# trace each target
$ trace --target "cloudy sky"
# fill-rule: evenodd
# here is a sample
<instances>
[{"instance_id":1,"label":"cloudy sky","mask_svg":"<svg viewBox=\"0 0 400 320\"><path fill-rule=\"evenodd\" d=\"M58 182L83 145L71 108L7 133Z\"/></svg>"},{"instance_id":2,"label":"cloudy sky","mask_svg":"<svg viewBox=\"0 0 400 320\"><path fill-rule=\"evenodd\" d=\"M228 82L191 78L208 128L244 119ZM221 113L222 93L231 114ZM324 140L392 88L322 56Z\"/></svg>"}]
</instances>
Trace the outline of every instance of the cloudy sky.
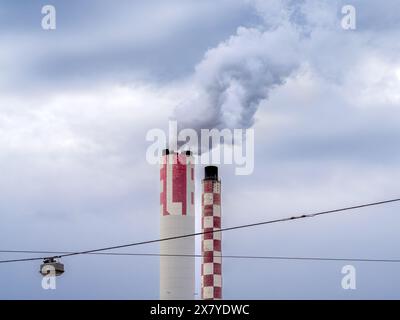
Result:
<instances>
[{"instance_id":1,"label":"cloudy sky","mask_svg":"<svg viewBox=\"0 0 400 320\"><path fill-rule=\"evenodd\" d=\"M255 172L248 176L235 176L233 166L222 166L224 227L398 197L400 193L400 55L400 2L396 0L283 0L170 0L132 1L91 0L51 1L57 11L57 30L46 31L41 28L41 9L48 1L0 1L0 250L41 250L74 251L159 238L159 167L146 162L146 133L152 128L167 128L169 118L177 118L184 126L196 128L255 128ZM354 213L228 232L223 235L223 253L229 255L251 255L389 259L399 259L400 225L399 204L391 204ZM400 299L400 272L397 264L294 261L227 260L223 262L224 295L225 299ZM67 273L58 279L57 290L42 290L38 261L0 265L0 299L159 299L159 262L157 257L114 257L80 256L64 259ZM347 264L355 265L357 272L357 290L343 290L341 268ZM357 22L355 31L341 28L342 6L350 3L356 8ZM123 250L127 252L158 253L157 244ZM0 260L29 257L36 255L0 253ZM198 191L202 171L200 166L196 172ZM197 196L197 215L200 210Z\"/></svg>"}]
</instances>

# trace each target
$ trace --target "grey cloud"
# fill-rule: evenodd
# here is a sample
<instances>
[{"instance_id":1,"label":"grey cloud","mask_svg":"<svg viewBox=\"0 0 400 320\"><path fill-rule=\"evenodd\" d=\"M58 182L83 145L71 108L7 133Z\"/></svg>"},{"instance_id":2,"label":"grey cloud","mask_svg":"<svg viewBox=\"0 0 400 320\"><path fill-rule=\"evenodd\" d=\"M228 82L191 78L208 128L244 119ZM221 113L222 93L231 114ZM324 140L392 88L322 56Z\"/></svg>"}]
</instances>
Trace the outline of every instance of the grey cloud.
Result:
<instances>
[{"instance_id":1,"label":"grey cloud","mask_svg":"<svg viewBox=\"0 0 400 320\"><path fill-rule=\"evenodd\" d=\"M58 22L57 31L47 32L40 29L40 15L41 1L35 2L25 8L15 5L7 4L3 9L11 21L4 22L3 35L7 41L3 43L7 54L3 58L4 65L13 70L13 77L0 82L5 90L25 90L32 87L37 91L44 87L56 90L62 87L92 87L99 83L129 83L140 80L165 82L188 74L206 49L215 45L234 31L239 21L252 17L253 12L240 1L233 2L223 1L171 1L167 3L162 1L151 1L143 3L130 1L119 1L117 5L111 1L88 1L72 2L55 1ZM20 20L26 21L21 28ZM230 13L222 16L220 12Z\"/></svg>"}]
</instances>

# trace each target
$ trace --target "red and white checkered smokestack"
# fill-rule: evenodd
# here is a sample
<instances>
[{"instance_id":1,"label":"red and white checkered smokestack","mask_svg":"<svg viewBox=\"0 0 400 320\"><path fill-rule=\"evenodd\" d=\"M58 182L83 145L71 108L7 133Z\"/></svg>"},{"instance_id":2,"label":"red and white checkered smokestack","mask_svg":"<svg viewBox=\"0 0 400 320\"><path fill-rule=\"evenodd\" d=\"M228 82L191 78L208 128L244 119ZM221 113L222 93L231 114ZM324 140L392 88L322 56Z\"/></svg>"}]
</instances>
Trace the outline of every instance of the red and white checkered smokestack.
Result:
<instances>
[{"instance_id":1,"label":"red and white checkered smokestack","mask_svg":"<svg viewBox=\"0 0 400 320\"><path fill-rule=\"evenodd\" d=\"M202 235L202 254L203 256L201 272L201 297L205 300L211 300L222 299L222 268L221 245L221 232L214 232ZM214 166L209 166L205 168L205 177L202 183L202 231L205 232L219 230L221 229L221 183L218 177L218 168Z\"/></svg>"},{"instance_id":2,"label":"red and white checkered smokestack","mask_svg":"<svg viewBox=\"0 0 400 320\"><path fill-rule=\"evenodd\" d=\"M160 170L161 193L160 194L161 213L160 222L160 237L165 238L195 233L194 198L194 159L190 152L179 153L172 152L164 149ZM160 242L160 299L167 300L189 300L194 299L195 289L195 262L193 257L162 256L165 255L194 255L195 251L195 237L186 238Z\"/></svg>"}]
</instances>

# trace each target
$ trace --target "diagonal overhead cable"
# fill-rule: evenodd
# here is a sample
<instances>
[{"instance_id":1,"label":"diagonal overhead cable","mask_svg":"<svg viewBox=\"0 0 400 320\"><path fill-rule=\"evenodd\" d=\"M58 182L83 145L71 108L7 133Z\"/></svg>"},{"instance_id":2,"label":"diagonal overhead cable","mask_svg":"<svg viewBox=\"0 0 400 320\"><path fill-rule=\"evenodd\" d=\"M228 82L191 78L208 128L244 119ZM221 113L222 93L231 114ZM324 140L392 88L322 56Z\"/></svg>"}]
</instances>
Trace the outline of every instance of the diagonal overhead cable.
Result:
<instances>
[{"instance_id":1,"label":"diagonal overhead cable","mask_svg":"<svg viewBox=\"0 0 400 320\"><path fill-rule=\"evenodd\" d=\"M258 226L278 223L310 218L331 214L337 214L359 209L387 204L391 203L400 202L400 198L391 199L377 202L368 203L347 207L313 213L299 215L283 218L241 225L203 232L189 234L170 237L138 242L100 248L82 251L65 253L60 255L54 256L54 258L60 258L74 256L78 255L89 254L112 250L142 245L174 240L202 235L210 233L224 232L229 231L248 228L252 228ZM34 258L30 258L6 260L0 261L0 263L20 262L29 261L42 260L48 257L36 257Z\"/></svg>"}]
</instances>

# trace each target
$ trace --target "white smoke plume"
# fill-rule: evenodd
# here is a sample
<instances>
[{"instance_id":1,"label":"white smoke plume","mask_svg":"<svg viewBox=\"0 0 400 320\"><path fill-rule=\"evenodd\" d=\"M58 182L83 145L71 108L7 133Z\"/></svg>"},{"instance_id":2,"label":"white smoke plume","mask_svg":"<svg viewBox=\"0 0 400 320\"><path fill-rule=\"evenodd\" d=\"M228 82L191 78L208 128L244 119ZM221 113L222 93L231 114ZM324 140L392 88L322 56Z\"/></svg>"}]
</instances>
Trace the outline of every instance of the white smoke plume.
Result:
<instances>
[{"instance_id":1,"label":"white smoke plume","mask_svg":"<svg viewBox=\"0 0 400 320\"><path fill-rule=\"evenodd\" d=\"M261 101L268 98L270 91L275 87L283 84L288 77L295 71L300 64L299 49L299 34L290 23L281 23L280 25L266 28L238 28L237 33L224 42L206 53L204 58L197 66L192 79L195 95L176 108L174 115L181 128L191 128L196 130L218 128L250 128L254 122L254 116Z\"/></svg>"}]
</instances>

